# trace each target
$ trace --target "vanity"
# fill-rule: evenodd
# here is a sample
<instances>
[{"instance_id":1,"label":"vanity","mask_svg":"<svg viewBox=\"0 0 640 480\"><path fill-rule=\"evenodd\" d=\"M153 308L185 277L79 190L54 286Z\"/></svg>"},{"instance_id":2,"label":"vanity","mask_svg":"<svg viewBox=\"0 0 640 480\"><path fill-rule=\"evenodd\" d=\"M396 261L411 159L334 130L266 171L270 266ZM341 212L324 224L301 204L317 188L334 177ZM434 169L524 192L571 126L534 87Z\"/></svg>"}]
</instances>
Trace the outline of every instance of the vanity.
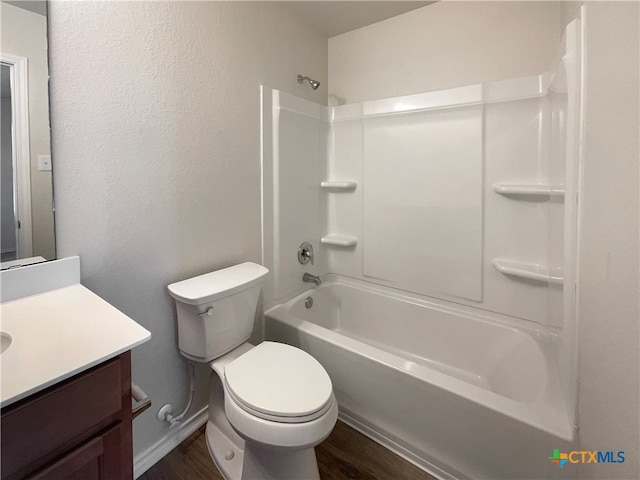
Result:
<instances>
[{"instance_id":1,"label":"vanity","mask_svg":"<svg viewBox=\"0 0 640 480\"><path fill-rule=\"evenodd\" d=\"M77 256L48 262L56 257L50 135L48 54L47 47L47 2L1 2L2 30L2 141L12 148L2 149L3 190L10 193L2 196L2 224L0 270L0 441L0 479L76 479L80 480L103 479L116 480L132 478L132 408L131 349L150 339L150 333L80 283L80 260ZM137 411L151 404L147 398L135 406ZM139 388L133 387L136 400L146 396Z\"/></svg>"},{"instance_id":2,"label":"vanity","mask_svg":"<svg viewBox=\"0 0 640 480\"><path fill-rule=\"evenodd\" d=\"M133 477L132 450L131 349L150 339L150 333L121 312L80 284L78 257L64 259L2 272L2 299L1 310L2 352L0 356L1 380L1 480L24 479L129 479Z\"/></svg>"}]
</instances>

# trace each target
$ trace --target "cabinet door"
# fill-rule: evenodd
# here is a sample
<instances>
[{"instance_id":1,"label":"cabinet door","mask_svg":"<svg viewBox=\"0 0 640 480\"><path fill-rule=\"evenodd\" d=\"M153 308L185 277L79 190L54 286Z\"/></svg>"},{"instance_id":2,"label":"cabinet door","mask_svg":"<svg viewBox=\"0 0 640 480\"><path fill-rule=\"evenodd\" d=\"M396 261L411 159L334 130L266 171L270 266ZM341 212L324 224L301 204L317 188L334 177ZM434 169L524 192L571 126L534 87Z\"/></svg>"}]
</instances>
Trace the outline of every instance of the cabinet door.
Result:
<instances>
[{"instance_id":1,"label":"cabinet door","mask_svg":"<svg viewBox=\"0 0 640 480\"><path fill-rule=\"evenodd\" d=\"M21 479L47 465L86 442L117 422L126 420L122 413L125 409L130 411L130 400L122 395L123 386L131 383L124 371L125 361L113 359L71 378L2 411L1 425L2 445L0 452L2 466L1 477L5 480Z\"/></svg>"},{"instance_id":2,"label":"cabinet door","mask_svg":"<svg viewBox=\"0 0 640 480\"><path fill-rule=\"evenodd\" d=\"M122 428L120 422L113 427L83 444L46 467L27 478L31 480L119 480L123 478L122 467L120 463L122 446Z\"/></svg>"}]
</instances>

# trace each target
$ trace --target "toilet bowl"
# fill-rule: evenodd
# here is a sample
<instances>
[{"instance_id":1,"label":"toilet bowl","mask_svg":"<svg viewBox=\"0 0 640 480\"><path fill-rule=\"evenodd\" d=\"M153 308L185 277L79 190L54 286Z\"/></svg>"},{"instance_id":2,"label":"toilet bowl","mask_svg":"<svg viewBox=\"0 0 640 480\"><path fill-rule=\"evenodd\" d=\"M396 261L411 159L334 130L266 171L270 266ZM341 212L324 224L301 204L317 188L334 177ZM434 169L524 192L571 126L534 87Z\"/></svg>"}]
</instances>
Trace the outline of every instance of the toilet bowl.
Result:
<instances>
[{"instance_id":1,"label":"toilet bowl","mask_svg":"<svg viewBox=\"0 0 640 480\"><path fill-rule=\"evenodd\" d=\"M251 332L261 287L268 270L262 266L249 262L169 285L169 291L176 301L179 347L182 354L191 360L209 363L211 369L209 411L206 434L208 448L221 473L228 479L319 479L314 447L330 434L337 420L338 409L329 376L319 362L306 352L286 344L267 342L254 346L246 342Z\"/></svg>"}]
</instances>

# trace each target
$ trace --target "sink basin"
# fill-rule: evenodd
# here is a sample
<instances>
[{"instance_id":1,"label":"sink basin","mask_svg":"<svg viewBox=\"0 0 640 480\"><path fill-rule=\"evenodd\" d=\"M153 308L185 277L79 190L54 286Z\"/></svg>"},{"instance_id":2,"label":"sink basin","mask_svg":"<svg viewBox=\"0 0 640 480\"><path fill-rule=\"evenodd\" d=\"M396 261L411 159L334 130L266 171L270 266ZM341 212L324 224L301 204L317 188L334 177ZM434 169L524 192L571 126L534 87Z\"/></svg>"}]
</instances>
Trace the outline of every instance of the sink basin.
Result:
<instances>
[{"instance_id":1,"label":"sink basin","mask_svg":"<svg viewBox=\"0 0 640 480\"><path fill-rule=\"evenodd\" d=\"M9 347L10 346L12 341L12 337L8 334L4 332L0 332L0 354L4 353Z\"/></svg>"}]
</instances>

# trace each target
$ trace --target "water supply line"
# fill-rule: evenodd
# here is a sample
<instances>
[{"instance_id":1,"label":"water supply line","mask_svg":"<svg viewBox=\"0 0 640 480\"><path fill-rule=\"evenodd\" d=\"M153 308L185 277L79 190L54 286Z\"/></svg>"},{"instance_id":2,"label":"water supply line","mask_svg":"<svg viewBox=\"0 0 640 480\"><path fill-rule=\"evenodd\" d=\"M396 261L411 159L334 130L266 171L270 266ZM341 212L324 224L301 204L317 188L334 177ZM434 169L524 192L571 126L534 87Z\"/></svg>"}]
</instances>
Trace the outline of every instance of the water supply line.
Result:
<instances>
[{"instance_id":1,"label":"water supply line","mask_svg":"<svg viewBox=\"0 0 640 480\"><path fill-rule=\"evenodd\" d=\"M189 360L190 370L190 377L189 396L187 404L184 410L179 415L175 416L173 414L173 406L170 404L165 404L158 412L157 416L158 420L168 423L171 429L178 425L189 410L192 404L195 394L195 362Z\"/></svg>"}]
</instances>

